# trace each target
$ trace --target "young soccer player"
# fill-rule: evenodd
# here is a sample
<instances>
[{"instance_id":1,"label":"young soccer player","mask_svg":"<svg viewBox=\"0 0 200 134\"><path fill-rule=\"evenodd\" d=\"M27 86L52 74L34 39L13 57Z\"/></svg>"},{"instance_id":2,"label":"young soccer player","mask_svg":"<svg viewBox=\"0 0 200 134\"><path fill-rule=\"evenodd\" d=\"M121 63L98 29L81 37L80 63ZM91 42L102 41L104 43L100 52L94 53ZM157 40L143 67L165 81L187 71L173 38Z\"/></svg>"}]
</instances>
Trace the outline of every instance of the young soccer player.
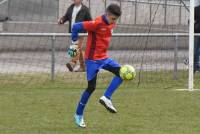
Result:
<instances>
[{"instance_id":1,"label":"young soccer player","mask_svg":"<svg viewBox=\"0 0 200 134\"><path fill-rule=\"evenodd\" d=\"M85 56L85 60L87 75L88 86L85 91L84 91L78 104L77 109L75 115L75 122L78 126L82 127L86 127L83 117L83 115L84 109L87 103L89 98L95 89L96 87L96 83L97 75L100 70L100 69L104 69L113 73L115 76L108 87L104 94L99 100L99 101L106 109L112 113L116 113L117 111L113 105L111 101L111 99L112 95L122 82L122 78L120 78L119 74L120 66L117 62L113 60L108 56L107 52L109 45L112 33L111 32L114 27L117 20L120 16L121 14L121 10L119 6L115 4L112 4L107 7L106 14L96 18L94 21L88 21L77 23L74 24L72 30L72 44L68 50L68 54L72 57L76 55L78 51L77 43L78 37L78 31L83 30L83 29L88 31L88 36L86 49Z\"/></svg>"}]
</instances>

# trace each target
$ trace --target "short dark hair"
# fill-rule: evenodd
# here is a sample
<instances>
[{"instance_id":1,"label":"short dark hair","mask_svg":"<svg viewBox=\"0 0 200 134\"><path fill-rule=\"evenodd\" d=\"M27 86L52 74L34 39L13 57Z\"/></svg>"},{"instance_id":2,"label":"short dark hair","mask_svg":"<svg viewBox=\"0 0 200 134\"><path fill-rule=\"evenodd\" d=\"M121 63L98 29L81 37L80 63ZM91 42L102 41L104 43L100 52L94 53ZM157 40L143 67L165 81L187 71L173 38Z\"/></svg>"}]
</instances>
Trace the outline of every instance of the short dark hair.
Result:
<instances>
[{"instance_id":1,"label":"short dark hair","mask_svg":"<svg viewBox=\"0 0 200 134\"><path fill-rule=\"evenodd\" d=\"M120 15L121 17L122 12L121 11L121 7L120 9L119 5L115 4L111 4L107 7L106 11L114 15L119 17Z\"/></svg>"}]
</instances>

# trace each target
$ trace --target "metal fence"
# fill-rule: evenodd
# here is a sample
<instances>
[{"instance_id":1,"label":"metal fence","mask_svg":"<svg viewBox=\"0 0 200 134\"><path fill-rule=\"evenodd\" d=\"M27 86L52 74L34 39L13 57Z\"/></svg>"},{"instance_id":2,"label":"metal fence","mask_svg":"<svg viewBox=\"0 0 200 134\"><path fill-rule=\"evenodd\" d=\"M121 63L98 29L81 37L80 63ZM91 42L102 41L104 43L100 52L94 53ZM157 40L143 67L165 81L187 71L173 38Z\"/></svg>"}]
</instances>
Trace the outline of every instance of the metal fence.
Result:
<instances>
[{"instance_id":1,"label":"metal fence","mask_svg":"<svg viewBox=\"0 0 200 134\"><path fill-rule=\"evenodd\" d=\"M84 0L84 3L89 7L94 18L99 15L98 9L101 13L103 12L101 9L105 10L108 4L113 3L118 3L122 9L124 14L118 23L123 24L140 24L147 25L147 22L150 23L152 22L154 11L155 13L155 9L159 4L159 14L154 24L167 25L187 25L187 20L189 13L187 9L189 1L184 1L185 5L181 3L181 0L107 0L103 3L102 1L98 3L96 1L88 0ZM58 4L61 0L36 0L38 1L32 0L3 0L0 4L3 4L3 6L0 6L0 11L4 10L5 14L14 21L31 21L46 22L50 21L51 22L55 22L59 16L63 15L67 7L71 4L71 0L63 0L61 1L65 1L65 7L63 3ZM59 13L60 8L64 8L64 11ZM175 16L171 15L175 14ZM144 18L146 18L144 22Z\"/></svg>"},{"instance_id":2,"label":"metal fence","mask_svg":"<svg viewBox=\"0 0 200 134\"><path fill-rule=\"evenodd\" d=\"M54 80L55 78L55 65L56 61L55 54L56 53L55 44L56 38L61 37L69 37L70 35L71 34L62 33L58 34L60 33L0 33L0 37L6 37L10 36L15 37L50 37L51 39L51 46L50 50L51 54L51 74L51 79ZM161 37L159 38L166 37L173 37L175 39L175 43L173 53L174 51L173 65L174 63L173 72L173 78L176 79L177 79L178 63L178 56L179 40L180 37L188 37L189 35L185 33L175 33L171 34L167 33L166 34L154 33L149 34L147 33L140 34L126 33L120 33L118 34L113 34L113 37ZM80 34L80 36L88 36L85 34Z\"/></svg>"},{"instance_id":3,"label":"metal fence","mask_svg":"<svg viewBox=\"0 0 200 134\"><path fill-rule=\"evenodd\" d=\"M149 23L152 23L152 20L154 12L153 8L155 8L155 6L162 6L162 9L160 10L164 10L163 16L164 16L163 24L165 25L169 24L167 22L167 17L169 17L170 16L166 13L169 11L166 11L171 9L169 8L178 8L174 11L179 13L178 14L177 19L178 17L178 23L176 24L183 25L187 25L187 19L185 22L181 22L183 21L182 19L183 15L186 15L188 18L189 12L188 8L189 6L189 0L184 0L186 1L180 0L112 0L110 1L114 1L118 2L122 10L124 9L123 6L124 3L127 3L132 5L132 8L134 8L134 14L135 18L134 19L134 23L132 24L138 24L137 22L138 18L138 14L142 11L140 10L139 9L139 4L145 5L148 8L145 10L150 10L147 12L149 12L146 17L148 16L149 20ZM104 8L106 9L106 8L108 4L107 4L109 0L105 0ZM122 19L121 18L119 23L123 22L121 21ZM90 5L89 6L90 8Z\"/></svg>"}]
</instances>

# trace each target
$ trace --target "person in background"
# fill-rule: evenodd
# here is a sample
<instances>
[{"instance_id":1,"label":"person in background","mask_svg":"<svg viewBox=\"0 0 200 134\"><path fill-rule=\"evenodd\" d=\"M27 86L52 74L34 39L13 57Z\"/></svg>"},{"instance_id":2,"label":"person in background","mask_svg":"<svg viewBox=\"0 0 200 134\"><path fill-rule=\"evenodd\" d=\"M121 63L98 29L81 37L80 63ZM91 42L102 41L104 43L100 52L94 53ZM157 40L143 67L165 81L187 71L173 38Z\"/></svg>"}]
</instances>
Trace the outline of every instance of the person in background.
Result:
<instances>
[{"instance_id":1,"label":"person in background","mask_svg":"<svg viewBox=\"0 0 200 134\"><path fill-rule=\"evenodd\" d=\"M91 21L92 19L89 9L82 3L82 0L73 0L73 4L71 4L67 10L67 11L63 17L62 17L58 20L58 24L63 24L68 21L69 21L69 32L70 34L74 23L86 21ZM66 65L69 71L73 72L76 65L79 60L80 65L80 68L77 70L75 71L79 72L83 72L85 71L85 67L83 55L82 46L84 38L83 37L79 37L78 42L78 46L79 50L78 55L71 59ZM86 30L81 30L80 33L86 33Z\"/></svg>"},{"instance_id":2,"label":"person in background","mask_svg":"<svg viewBox=\"0 0 200 134\"><path fill-rule=\"evenodd\" d=\"M194 73L198 71L200 71L200 36L195 36L194 41ZM194 15L195 20L194 31L196 33L200 33L200 0L195 0L195 17Z\"/></svg>"}]
</instances>

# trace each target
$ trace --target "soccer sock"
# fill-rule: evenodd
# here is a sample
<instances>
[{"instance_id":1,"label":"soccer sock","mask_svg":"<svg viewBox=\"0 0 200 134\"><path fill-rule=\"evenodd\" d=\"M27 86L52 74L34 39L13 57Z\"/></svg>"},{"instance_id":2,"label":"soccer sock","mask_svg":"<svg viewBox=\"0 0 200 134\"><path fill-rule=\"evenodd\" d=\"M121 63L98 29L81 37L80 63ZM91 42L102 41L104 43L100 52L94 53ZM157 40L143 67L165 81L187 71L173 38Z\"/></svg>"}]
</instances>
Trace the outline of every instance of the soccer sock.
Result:
<instances>
[{"instance_id":1,"label":"soccer sock","mask_svg":"<svg viewBox=\"0 0 200 134\"><path fill-rule=\"evenodd\" d=\"M79 115L83 115L83 112L86 104L91 94L90 92L89 94L89 92L85 90L82 95L77 107L76 114Z\"/></svg>"},{"instance_id":2,"label":"soccer sock","mask_svg":"<svg viewBox=\"0 0 200 134\"><path fill-rule=\"evenodd\" d=\"M111 97L114 92L119 86L122 82L123 81L119 76L115 76L109 86L107 90L105 91L104 96L108 98L109 99L111 99Z\"/></svg>"}]
</instances>

